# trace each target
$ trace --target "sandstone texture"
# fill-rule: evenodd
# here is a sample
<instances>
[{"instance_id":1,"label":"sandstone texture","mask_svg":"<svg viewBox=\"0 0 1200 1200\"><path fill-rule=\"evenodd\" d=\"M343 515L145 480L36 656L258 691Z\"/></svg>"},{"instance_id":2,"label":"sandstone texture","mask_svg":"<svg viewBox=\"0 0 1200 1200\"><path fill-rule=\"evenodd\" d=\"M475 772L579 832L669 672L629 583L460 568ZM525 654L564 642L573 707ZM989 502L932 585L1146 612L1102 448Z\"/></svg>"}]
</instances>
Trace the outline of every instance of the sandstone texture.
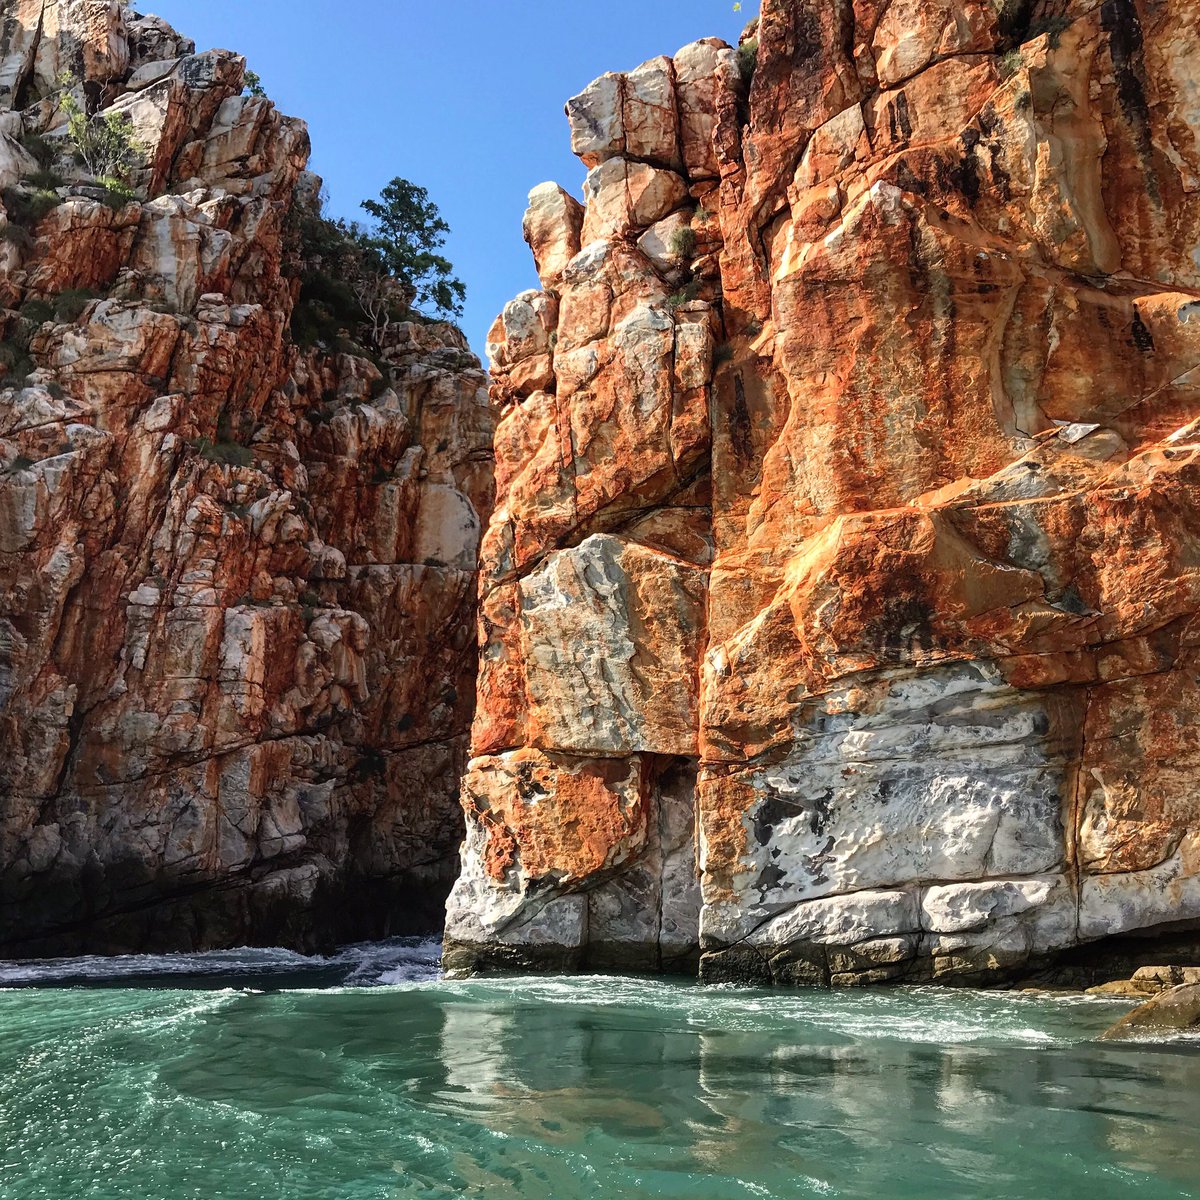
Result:
<instances>
[{"instance_id":1,"label":"sandstone texture","mask_svg":"<svg viewBox=\"0 0 1200 1200\"><path fill-rule=\"evenodd\" d=\"M300 347L288 331L304 265L297 225L321 186L306 170L306 127L243 89L245 60L227 51L200 52L161 21L107 0L12 0L0 34L0 335L0 910L0 955L284 943L306 949L343 939L437 928L463 832L458 796L474 699L476 561L491 500L491 418L484 374L454 327L417 320L395 322L372 354L347 336ZM82 104L127 115L142 157L131 199L98 188L65 153L65 116L54 98L69 71Z\"/></svg>"},{"instance_id":2,"label":"sandstone texture","mask_svg":"<svg viewBox=\"0 0 1200 1200\"><path fill-rule=\"evenodd\" d=\"M1200 99L1200 5L1191 0L767 0L743 47L708 41L597 81L567 105L573 148L588 169L583 209L553 184L534 189L525 226L544 286L509 303L491 332L497 497L481 560L479 700L466 785L463 873L450 902L446 961L460 970L504 964L699 966L704 979L786 983L996 980L1109 936L1193 927L1200 921Z\"/></svg>"}]
</instances>

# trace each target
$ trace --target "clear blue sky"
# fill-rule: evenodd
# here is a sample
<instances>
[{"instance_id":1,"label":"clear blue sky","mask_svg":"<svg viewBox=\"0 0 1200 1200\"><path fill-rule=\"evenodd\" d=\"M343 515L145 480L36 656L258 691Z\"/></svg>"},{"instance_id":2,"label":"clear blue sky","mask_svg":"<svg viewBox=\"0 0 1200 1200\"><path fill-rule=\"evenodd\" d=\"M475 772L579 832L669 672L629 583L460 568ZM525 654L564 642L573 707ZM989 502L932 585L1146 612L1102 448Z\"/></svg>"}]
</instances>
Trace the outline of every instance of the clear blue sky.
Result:
<instances>
[{"instance_id":1,"label":"clear blue sky","mask_svg":"<svg viewBox=\"0 0 1200 1200\"><path fill-rule=\"evenodd\" d=\"M538 283L520 227L529 188L551 178L578 196L586 170L571 154L563 104L604 71L624 70L704 36L720 36L733 43L756 3L735 14L728 0L377 0L134 0L138 11L157 13L196 42L199 50L222 47L243 53L280 109L308 121L313 143L312 167L326 179L333 215L356 217L358 205L398 174L426 187L453 229L446 250L469 290L464 326L474 348L482 354L487 329L507 298Z\"/></svg>"}]
</instances>

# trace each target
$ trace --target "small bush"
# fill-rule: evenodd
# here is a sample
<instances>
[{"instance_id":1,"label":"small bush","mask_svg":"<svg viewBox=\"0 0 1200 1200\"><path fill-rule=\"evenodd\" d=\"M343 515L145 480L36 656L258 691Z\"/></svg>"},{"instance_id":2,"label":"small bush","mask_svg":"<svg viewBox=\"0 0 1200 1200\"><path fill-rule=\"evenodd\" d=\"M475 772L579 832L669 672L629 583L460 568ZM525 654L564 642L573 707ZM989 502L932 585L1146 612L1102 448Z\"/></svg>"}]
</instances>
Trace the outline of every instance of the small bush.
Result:
<instances>
[{"instance_id":1,"label":"small bush","mask_svg":"<svg viewBox=\"0 0 1200 1200\"><path fill-rule=\"evenodd\" d=\"M8 464L7 471L12 472L22 471L28 469L34 465L34 460L24 455L18 455Z\"/></svg>"},{"instance_id":2,"label":"small bush","mask_svg":"<svg viewBox=\"0 0 1200 1200\"><path fill-rule=\"evenodd\" d=\"M119 211L137 198L132 188L121 180L112 176L102 176L97 181L101 189L101 193L98 197L99 201L114 211Z\"/></svg>"},{"instance_id":3,"label":"small bush","mask_svg":"<svg viewBox=\"0 0 1200 1200\"><path fill-rule=\"evenodd\" d=\"M739 74L744 84L748 87L752 81L757 68L758 52L758 38L750 38L740 45L737 52L737 62Z\"/></svg>"},{"instance_id":4,"label":"small bush","mask_svg":"<svg viewBox=\"0 0 1200 1200\"><path fill-rule=\"evenodd\" d=\"M62 198L54 190L11 187L3 190L2 198L10 222L32 230L48 213L62 203Z\"/></svg>"},{"instance_id":5,"label":"small bush","mask_svg":"<svg viewBox=\"0 0 1200 1200\"><path fill-rule=\"evenodd\" d=\"M52 191L64 185L65 181L62 175L50 168L40 168L35 172L27 177L27 182L35 188L44 191Z\"/></svg>"},{"instance_id":6,"label":"small bush","mask_svg":"<svg viewBox=\"0 0 1200 1200\"><path fill-rule=\"evenodd\" d=\"M1016 23L1021 18L1029 0L992 0L993 7L997 14L998 19L1002 27L1007 27Z\"/></svg>"},{"instance_id":7,"label":"small bush","mask_svg":"<svg viewBox=\"0 0 1200 1200\"><path fill-rule=\"evenodd\" d=\"M57 295L53 301L54 316L61 323L68 324L77 321L89 304L99 298L98 294L86 288L78 288L65 291Z\"/></svg>"},{"instance_id":8,"label":"small bush","mask_svg":"<svg viewBox=\"0 0 1200 1200\"><path fill-rule=\"evenodd\" d=\"M1052 49L1058 49L1061 43L1061 35L1070 27L1073 22L1072 18L1062 15L1045 18L1035 23L1031 33L1032 38L1045 34L1049 34L1049 44Z\"/></svg>"},{"instance_id":9,"label":"small bush","mask_svg":"<svg viewBox=\"0 0 1200 1200\"><path fill-rule=\"evenodd\" d=\"M357 325L359 318L354 314L348 314L340 304L329 302L312 293L317 292L325 293L337 290L338 285L331 277L314 274L302 286L300 298L294 308L291 321L291 330L294 341L304 349L332 345L346 325Z\"/></svg>"},{"instance_id":10,"label":"small bush","mask_svg":"<svg viewBox=\"0 0 1200 1200\"><path fill-rule=\"evenodd\" d=\"M1016 48L1008 51L1001 57L999 70L1002 78L1006 80L1011 79L1021 71L1024 65L1024 58L1020 49Z\"/></svg>"},{"instance_id":11,"label":"small bush","mask_svg":"<svg viewBox=\"0 0 1200 1200\"><path fill-rule=\"evenodd\" d=\"M38 163L42 169L51 167L61 153L63 148L62 142L36 133L26 133L20 140L23 147Z\"/></svg>"},{"instance_id":12,"label":"small bush","mask_svg":"<svg viewBox=\"0 0 1200 1200\"><path fill-rule=\"evenodd\" d=\"M694 253L697 241L697 236L694 229L689 225L682 226L674 231L670 237L669 248L673 256L681 260L690 259Z\"/></svg>"},{"instance_id":13,"label":"small bush","mask_svg":"<svg viewBox=\"0 0 1200 1200\"><path fill-rule=\"evenodd\" d=\"M246 70L244 77L244 93L257 98L266 98L267 94L262 84L261 79L258 73L251 70Z\"/></svg>"},{"instance_id":14,"label":"small bush","mask_svg":"<svg viewBox=\"0 0 1200 1200\"><path fill-rule=\"evenodd\" d=\"M27 352L27 348L17 343L0 341L0 367L5 371L0 386L8 387L23 386L28 375L36 369L36 365Z\"/></svg>"},{"instance_id":15,"label":"small bush","mask_svg":"<svg viewBox=\"0 0 1200 1200\"><path fill-rule=\"evenodd\" d=\"M39 327L43 324L54 319L55 313L53 305L45 300L33 299L25 302L20 309L20 315L26 320Z\"/></svg>"},{"instance_id":16,"label":"small bush","mask_svg":"<svg viewBox=\"0 0 1200 1200\"><path fill-rule=\"evenodd\" d=\"M111 192L129 187L134 172L144 165L146 151L135 138L130 117L125 113L111 110L89 116L73 93L79 82L68 73L60 77L59 109L67 118L67 139L77 160L102 187Z\"/></svg>"},{"instance_id":17,"label":"small bush","mask_svg":"<svg viewBox=\"0 0 1200 1200\"><path fill-rule=\"evenodd\" d=\"M200 456L210 462L223 465L244 467L252 464L254 456L250 448L231 441L217 441L204 437L191 440L190 444Z\"/></svg>"},{"instance_id":18,"label":"small bush","mask_svg":"<svg viewBox=\"0 0 1200 1200\"><path fill-rule=\"evenodd\" d=\"M669 297L666 302L669 308L674 309L698 299L702 287L698 281L694 280Z\"/></svg>"},{"instance_id":19,"label":"small bush","mask_svg":"<svg viewBox=\"0 0 1200 1200\"><path fill-rule=\"evenodd\" d=\"M0 239L14 245L20 250L24 252L32 249L36 241L28 230L19 225L10 222L0 229Z\"/></svg>"},{"instance_id":20,"label":"small bush","mask_svg":"<svg viewBox=\"0 0 1200 1200\"><path fill-rule=\"evenodd\" d=\"M720 344L715 348L713 358L714 365L720 365L728 362L732 360L734 356L734 349L731 342L725 342Z\"/></svg>"},{"instance_id":21,"label":"small bush","mask_svg":"<svg viewBox=\"0 0 1200 1200\"><path fill-rule=\"evenodd\" d=\"M321 598L314 590L305 590L300 597L300 602L304 607L315 609L323 606Z\"/></svg>"}]
</instances>

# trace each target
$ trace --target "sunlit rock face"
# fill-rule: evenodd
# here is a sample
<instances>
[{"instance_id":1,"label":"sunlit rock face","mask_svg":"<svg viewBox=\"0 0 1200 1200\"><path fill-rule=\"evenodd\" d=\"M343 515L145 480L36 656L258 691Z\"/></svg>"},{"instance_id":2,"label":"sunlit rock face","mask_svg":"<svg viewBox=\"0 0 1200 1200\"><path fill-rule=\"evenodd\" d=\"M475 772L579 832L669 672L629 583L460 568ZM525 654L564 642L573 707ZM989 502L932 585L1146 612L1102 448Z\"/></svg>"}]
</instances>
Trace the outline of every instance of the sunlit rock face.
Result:
<instances>
[{"instance_id":1,"label":"sunlit rock face","mask_svg":"<svg viewBox=\"0 0 1200 1200\"><path fill-rule=\"evenodd\" d=\"M32 135L59 136L64 117L47 98L68 70L100 105L128 114L147 161L133 202L111 205L80 189L23 231L14 210L0 220L0 321L6 354L0 393L0 953L198 948L261 942L300 946L436 927L456 868L463 823L457 801L474 698L476 559L491 500L492 424L484 374L454 327L420 322L394 325L379 358L391 380L351 342L338 354L293 346L295 205L320 187L305 170L308 133L262 98L243 95L244 60L223 50L202 54L162 22L106 0L39 0L5 5L0 52L0 185L33 176Z\"/></svg>"},{"instance_id":2,"label":"sunlit rock face","mask_svg":"<svg viewBox=\"0 0 1200 1200\"><path fill-rule=\"evenodd\" d=\"M567 106L573 147L588 168L585 213L551 184L534 190L526 226L545 289L509 304L492 331L498 500L483 542L479 699L467 786L464 873L449 906L448 962L463 969L509 962L675 966L700 956L705 978L837 983L994 978L1104 937L1200 921L1200 646L1200 65L1200 6L1188 0L1038 0L1034 3L765 0L753 54L708 41L595 83Z\"/></svg>"}]
</instances>

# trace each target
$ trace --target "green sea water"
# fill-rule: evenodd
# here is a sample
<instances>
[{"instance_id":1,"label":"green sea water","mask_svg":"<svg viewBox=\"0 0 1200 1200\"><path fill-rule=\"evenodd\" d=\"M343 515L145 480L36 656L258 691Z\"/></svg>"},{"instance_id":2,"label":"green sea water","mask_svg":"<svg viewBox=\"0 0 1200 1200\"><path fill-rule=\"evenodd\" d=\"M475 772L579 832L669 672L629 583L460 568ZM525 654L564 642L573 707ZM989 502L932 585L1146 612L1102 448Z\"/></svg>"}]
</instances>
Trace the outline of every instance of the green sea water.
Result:
<instances>
[{"instance_id":1,"label":"green sea water","mask_svg":"<svg viewBox=\"0 0 1200 1200\"><path fill-rule=\"evenodd\" d=\"M832 1197L872 1200L1087 1200L1200 1197L1200 1043L1116 1045L1094 1039L1126 1006L1110 1002L933 989L776 993L607 977L446 982L437 979L430 948L392 945L388 953L311 965L287 955L254 955L0 968L0 1053L0 1198L14 1200L136 1197L140 1200L273 1200L478 1197L531 1200L677 1198L684 1200Z\"/></svg>"}]
</instances>

